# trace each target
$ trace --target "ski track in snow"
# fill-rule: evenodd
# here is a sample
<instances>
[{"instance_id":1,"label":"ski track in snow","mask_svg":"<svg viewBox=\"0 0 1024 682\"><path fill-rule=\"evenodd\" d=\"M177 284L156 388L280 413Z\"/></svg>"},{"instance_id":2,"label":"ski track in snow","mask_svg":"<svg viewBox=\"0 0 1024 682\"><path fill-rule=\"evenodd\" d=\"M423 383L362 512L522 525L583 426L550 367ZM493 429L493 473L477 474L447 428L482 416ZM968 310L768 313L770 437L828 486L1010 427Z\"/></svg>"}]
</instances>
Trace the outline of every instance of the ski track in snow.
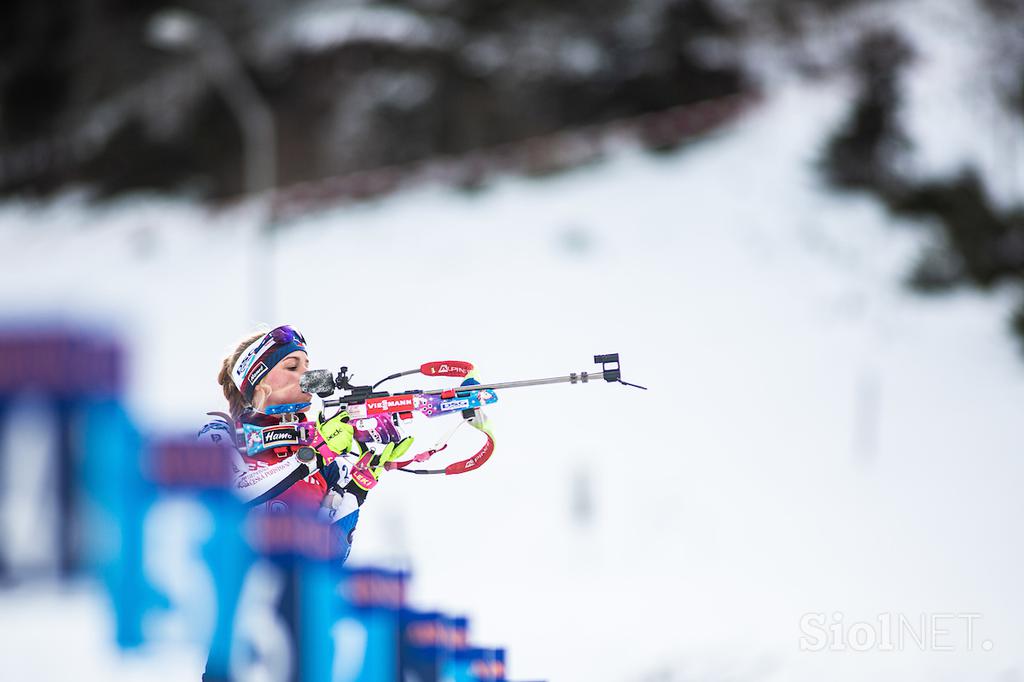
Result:
<instances>
[{"instance_id":1,"label":"ski track in snow","mask_svg":"<svg viewBox=\"0 0 1024 682\"><path fill-rule=\"evenodd\" d=\"M496 455L480 472L438 481L390 473L365 506L351 561L413 564L413 605L470 614L473 640L509 647L510 677L567 680L701 679L798 680L993 680L1020 673L1024 599L1018 575L1022 476L1017 407L1024 398L1020 361L1005 330L1009 296L964 293L932 300L909 294L899 283L923 243L922 230L896 225L869 199L828 195L811 165L826 132L845 114L845 91L789 85L731 129L675 155L651 156L627 150L605 163L542 181L506 177L478 194L429 187L375 202L328 211L279 227L274 256L250 244L253 230L243 210L216 215L182 202L145 196L94 208L73 195L41 206L12 201L0 207L0 237L20 250L0 275L0 308L10 320L53 315L121 328L133 351L130 396L140 422L152 430L195 430L222 401L214 379L221 356L255 323L245 281L273 266L279 285L267 323L290 322L310 338L313 367L349 365L363 381L431 359L464 358L477 363L484 379L503 380L589 370L592 353L621 352L625 378L650 387L648 393L611 385L545 387L504 393L490 414L498 440ZM112 649L110 616L94 589L0 592L3 659L43 679L182 679L201 667L201 653L149 652L127 659ZM976 634L996 644L990 652L800 652L800 617L809 612L843 612L847 624L886 613L980 613ZM572 514L573 485L583 480L594 508L589 521ZM47 656L39 640L71 644L67 656ZM419 442L427 444L447 425L419 424Z\"/></svg>"}]
</instances>

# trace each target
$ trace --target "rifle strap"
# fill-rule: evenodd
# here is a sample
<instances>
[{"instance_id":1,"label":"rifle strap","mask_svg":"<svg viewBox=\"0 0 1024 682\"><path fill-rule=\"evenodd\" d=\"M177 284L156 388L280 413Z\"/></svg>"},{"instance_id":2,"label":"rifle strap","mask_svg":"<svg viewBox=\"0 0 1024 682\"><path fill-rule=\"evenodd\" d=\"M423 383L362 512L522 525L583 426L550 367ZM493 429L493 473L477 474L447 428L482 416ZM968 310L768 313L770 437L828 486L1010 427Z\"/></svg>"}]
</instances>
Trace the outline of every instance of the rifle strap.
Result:
<instances>
[{"instance_id":1,"label":"rifle strap","mask_svg":"<svg viewBox=\"0 0 1024 682\"><path fill-rule=\"evenodd\" d=\"M487 430L477 428L486 438L483 446L470 457L450 464L442 469L411 469L405 468L410 464L426 461L435 454L442 451L448 447L448 441L461 426L467 423L473 423L468 420L463 420L453 431L433 448L424 452L417 454L413 458L399 462L390 462L385 465L388 470L395 469L416 474L455 475L480 468L490 457L494 450L494 438Z\"/></svg>"}]
</instances>

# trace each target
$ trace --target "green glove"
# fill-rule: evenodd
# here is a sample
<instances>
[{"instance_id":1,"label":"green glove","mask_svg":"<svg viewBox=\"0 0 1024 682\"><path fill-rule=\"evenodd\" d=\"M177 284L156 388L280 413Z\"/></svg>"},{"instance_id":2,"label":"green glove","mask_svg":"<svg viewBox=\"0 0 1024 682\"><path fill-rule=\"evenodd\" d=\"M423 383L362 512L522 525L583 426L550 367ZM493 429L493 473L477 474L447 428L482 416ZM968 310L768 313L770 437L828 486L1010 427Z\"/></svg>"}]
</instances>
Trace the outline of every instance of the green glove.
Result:
<instances>
[{"instance_id":1,"label":"green glove","mask_svg":"<svg viewBox=\"0 0 1024 682\"><path fill-rule=\"evenodd\" d=\"M336 454L342 454L348 451L353 441L354 428L349 423L349 414L343 410L325 421L323 412L318 416L316 427L318 433L332 452Z\"/></svg>"},{"instance_id":2,"label":"green glove","mask_svg":"<svg viewBox=\"0 0 1024 682\"><path fill-rule=\"evenodd\" d=\"M388 443L382 451L376 455L371 452L366 452L353 467L351 471L353 483L366 492L374 487L384 471L387 463L398 460L408 451L414 441L413 437L406 437L397 443L393 442Z\"/></svg>"},{"instance_id":3,"label":"green glove","mask_svg":"<svg viewBox=\"0 0 1024 682\"><path fill-rule=\"evenodd\" d=\"M390 462L400 459L410 448L414 440L413 437L406 437L397 443L393 442L387 444L387 445L377 458L376 467L372 469L372 473L378 479L385 469L385 465Z\"/></svg>"}]
</instances>

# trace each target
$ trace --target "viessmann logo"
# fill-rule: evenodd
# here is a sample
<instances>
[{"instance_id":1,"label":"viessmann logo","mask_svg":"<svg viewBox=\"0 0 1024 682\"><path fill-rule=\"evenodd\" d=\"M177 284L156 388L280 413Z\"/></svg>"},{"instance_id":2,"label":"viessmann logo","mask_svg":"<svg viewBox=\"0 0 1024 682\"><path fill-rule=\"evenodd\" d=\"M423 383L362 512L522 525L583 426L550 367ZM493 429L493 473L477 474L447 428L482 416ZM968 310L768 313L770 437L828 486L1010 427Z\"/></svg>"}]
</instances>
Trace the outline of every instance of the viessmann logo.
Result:
<instances>
[{"instance_id":1,"label":"viessmann logo","mask_svg":"<svg viewBox=\"0 0 1024 682\"><path fill-rule=\"evenodd\" d=\"M366 407L368 415L390 412L401 412L414 410L414 399L412 395L394 396L371 399L366 402Z\"/></svg>"}]
</instances>

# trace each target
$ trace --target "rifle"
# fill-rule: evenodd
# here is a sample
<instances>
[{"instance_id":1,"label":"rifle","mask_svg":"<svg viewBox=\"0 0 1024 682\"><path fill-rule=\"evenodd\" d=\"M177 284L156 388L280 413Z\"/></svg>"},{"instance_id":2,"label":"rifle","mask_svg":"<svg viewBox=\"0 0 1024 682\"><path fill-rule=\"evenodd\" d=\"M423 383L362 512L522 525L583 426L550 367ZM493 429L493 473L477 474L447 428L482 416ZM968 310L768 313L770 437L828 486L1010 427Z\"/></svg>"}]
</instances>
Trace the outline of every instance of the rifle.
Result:
<instances>
[{"instance_id":1,"label":"rifle","mask_svg":"<svg viewBox=\"0 0 1024 682\"><path fill-rule=\"evenodd\" d=\"M400 438L398 427L416 413L432 418L452 414L461 414L464 420L433 448L406 461L388 463L388 468L420 474L456 474L480 467L492 454L494 446L493 437L482 423L481 408L498 401L496 391L517 388L561 383L586 384L594 380L621 384L647 390L645 387L623 381L618 353L594 355L594 362L602 367L596 372L575 372L562 376L481 384L471 375L475 374L473 363L455 360L428 362L417 368L391 374L371 385L354 385L347 366L342 366L336 376L329 370L319 369L305 372L300 380L300 387L304 392L317 394L323 401L324 407L337 407L346 411L354 429L354 440L364 446L382 445ZM412 462L423 462L447 447L447 441L465 422L475 426L488 437L484 447L471 457L449 465L443 469L406 469ZM462 384L454 387L407 390L394 393L378 388L385 382L415 374L431 377L463 378ZM308 407L309 403L273 406L265 411L269 414L286 414L285 420L304 432L315 432L310 422L299 422L295 413ZM250 435L256 437L258 432L254 428ZM333 398L337 391L345 392Z\"/></svg>"}]
</instances>

